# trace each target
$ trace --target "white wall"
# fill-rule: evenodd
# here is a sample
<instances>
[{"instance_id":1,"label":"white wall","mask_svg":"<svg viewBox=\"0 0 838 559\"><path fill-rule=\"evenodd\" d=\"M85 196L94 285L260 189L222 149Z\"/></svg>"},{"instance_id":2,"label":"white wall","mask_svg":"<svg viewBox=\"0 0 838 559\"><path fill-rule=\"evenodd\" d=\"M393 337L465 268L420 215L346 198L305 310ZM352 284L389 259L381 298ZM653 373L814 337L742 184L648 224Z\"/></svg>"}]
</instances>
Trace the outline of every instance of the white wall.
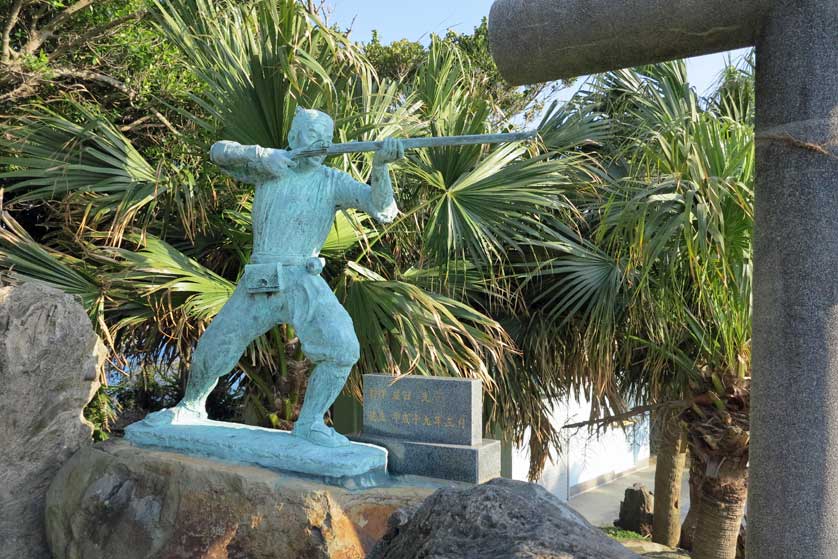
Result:
<instances>
[{"instance_id":1,"label":"white wall","mask_svg":"<svg viewBox=\"0 0 838 559\"><path fill-rule=\"evenodd\" d=\"M614 478L643 464L649 457L649 421L647 416L641 416L624 430L618 427L612 428L598 435L589 433L588 429L561 430L563 442L562 454L548 463L538 483L561 498L567 499L579 492L579 485L603 477ZM589 418L590 406L588 402L571 401L558 402L553 405L553 423L558 430L567 424L585 421ZM526 442L521 447L512 449L512 479L526 480L529 466L529 452Z\"/></svg>"}]
</instances>

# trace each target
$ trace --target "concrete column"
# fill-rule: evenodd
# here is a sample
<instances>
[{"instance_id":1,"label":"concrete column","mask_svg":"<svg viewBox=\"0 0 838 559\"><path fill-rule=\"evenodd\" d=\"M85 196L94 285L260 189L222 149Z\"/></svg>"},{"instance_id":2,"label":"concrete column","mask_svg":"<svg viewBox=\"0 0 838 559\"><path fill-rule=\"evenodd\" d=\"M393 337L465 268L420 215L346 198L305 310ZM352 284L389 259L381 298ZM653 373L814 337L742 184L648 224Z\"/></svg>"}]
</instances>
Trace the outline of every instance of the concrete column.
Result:
<instances>
[{"instance_id":1,"label":"concrete column","mask_svg":"<svg viewBox=\"0 0 838 559\"><path fill-rule=\"evenodd\" d=\"M776 0L757 44L757 162L752 403L748 527L748 556L757 559L833 559L838 556L838 2L834 0Z\"/></svg>"}]
</instances>

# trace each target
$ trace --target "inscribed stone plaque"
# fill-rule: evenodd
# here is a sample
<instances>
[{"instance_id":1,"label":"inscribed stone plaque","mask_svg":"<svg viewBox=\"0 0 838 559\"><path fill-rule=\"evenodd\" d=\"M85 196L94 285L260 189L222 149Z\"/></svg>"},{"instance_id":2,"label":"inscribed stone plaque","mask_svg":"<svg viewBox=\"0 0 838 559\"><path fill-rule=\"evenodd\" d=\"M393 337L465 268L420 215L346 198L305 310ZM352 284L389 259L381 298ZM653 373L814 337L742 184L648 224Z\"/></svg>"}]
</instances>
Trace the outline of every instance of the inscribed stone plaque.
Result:
<instances>
[{"instance_id":1,"label":"inscribed stone plaque","mask_svg":"<svg viewBox=\"0 0 838 559\"><path fill-rule=\"evenodd\" d=\"M460 445L478 445L482 443L482 388L480 380L433 377L405 376L398 379L390 375L366 374L364 378L364 396L363 429L365 434L398 438L403 440Z\"/></svg>"}]
</instances>

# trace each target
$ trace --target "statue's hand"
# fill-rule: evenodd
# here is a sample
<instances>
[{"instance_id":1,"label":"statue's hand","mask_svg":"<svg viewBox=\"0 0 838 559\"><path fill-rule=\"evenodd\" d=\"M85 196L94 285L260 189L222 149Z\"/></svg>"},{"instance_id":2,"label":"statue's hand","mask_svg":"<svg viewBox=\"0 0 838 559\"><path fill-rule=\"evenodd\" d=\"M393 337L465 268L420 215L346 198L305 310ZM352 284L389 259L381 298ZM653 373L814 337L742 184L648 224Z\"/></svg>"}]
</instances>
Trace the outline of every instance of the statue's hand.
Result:
<instances>
[{"instance_id":1,"label":"statue's hand","mask_svg":"<svg viewBox=\"0 0 838 559\"><path fill-rule=\"evenodd\" d=\"M394 138L386 138L383 143L382 149L376 152L373 163L377 166L384 165L402 158L404 155L404 147L402 142Z\"/></svg>"},{"instance_id":2,"label":"statue's hand","mask_svg":"<svg viewBox=\"0 0 838 559\"><path fill-rule=\"evenodd\" d=\"M274 173L279 174L289 168L297 167L297 162L293 160L288 152L284 150L272 149L267 158L266 163L269 169Z\"/></svg>"}]
</instances>

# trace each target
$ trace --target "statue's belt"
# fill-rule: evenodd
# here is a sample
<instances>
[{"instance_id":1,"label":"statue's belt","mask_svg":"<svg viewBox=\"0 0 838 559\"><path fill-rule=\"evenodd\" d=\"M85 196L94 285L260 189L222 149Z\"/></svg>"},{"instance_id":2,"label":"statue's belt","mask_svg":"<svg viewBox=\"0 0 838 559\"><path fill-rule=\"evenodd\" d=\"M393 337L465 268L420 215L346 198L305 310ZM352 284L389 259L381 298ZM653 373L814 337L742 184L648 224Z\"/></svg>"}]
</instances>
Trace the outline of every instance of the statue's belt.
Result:
<instances>
[{"instance_id":1,"label":"statue's belt","mask_svg":"<svg viewBox=\"0 0 838 559\"><path fill-rule=\"evenodd\" d=\"M294 283L295 276L299 276L299 272L304 272L311 275L318 275L322 270L325 264L325 259L317 257L282 258L271 258L266 256L254 254L251 258L251 263L246 265L243 277L243 281L246 289L249 293L272 292L284 291Z\"/></svg>"}]
</instances>

